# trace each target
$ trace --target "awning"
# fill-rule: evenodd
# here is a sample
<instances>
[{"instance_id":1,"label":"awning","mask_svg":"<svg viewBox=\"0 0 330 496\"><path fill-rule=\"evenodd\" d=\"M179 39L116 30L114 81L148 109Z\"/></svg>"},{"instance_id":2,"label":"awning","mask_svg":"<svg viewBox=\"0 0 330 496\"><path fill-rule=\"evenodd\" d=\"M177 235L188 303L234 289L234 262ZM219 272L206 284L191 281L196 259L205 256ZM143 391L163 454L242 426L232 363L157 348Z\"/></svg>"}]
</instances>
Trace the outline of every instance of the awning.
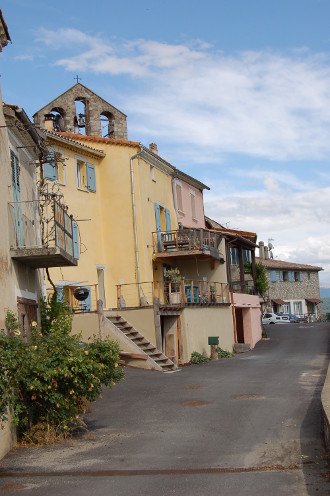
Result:
<instances>
[{"instance_id":1,"label":"awning","mask_svg":"<svg viewBox=\"0 0 330 496\"><path fill-rule=\"evenodd\" d=\"M313 303L317 304L321 302L321 300L316 298L307 298L304 300L308 303Z\"/></svg>"},{"instance_id":2,"label":"awning","mask_svg":"<svg viewBox=\"0 0 330 496\"><path fill-rule=\"evenodd\" d=\"M280 305L287 303L281 299L274 299L272 300L275 304Z\"/></svg>"}]
</instances>

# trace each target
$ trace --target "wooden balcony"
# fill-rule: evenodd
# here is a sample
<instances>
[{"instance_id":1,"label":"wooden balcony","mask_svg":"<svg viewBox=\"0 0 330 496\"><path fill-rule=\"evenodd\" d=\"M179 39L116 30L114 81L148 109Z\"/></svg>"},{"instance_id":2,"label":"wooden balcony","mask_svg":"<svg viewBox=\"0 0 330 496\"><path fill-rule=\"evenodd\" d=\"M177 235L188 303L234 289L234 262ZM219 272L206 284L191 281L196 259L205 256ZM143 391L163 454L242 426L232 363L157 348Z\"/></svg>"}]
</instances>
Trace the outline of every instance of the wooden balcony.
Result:
<instances>
[{"instance_id":1,"label":"wooden balcony","mask_svg":"<svg viewBox=\"0 0 330 496\"><path fill-rule=\"evenodd\" d=\"M224 264L224 256L219 250L219 246L222 238L221 234L205 229L179 229L181 230L169 231L161 231L153 233L153 238L154 254L155 258L164 261L171 259L190 258L194 257L215 259Z\"/></svg>"},{"instance_id":2,"label":"wooden balcony","mask_svg":"<svg viewBox=\"0 0 330 496\"><path fill-rule=\"evenodd\" d=\"M227 304L231 303L231 297L228 283L212 282L197 280L183 280L178 284L158 282L148 282L117 285L117 308L131 308L152 306L156 297L161 309L181 308L189 306L213 306Z\"/></svg>"},{"instance_id":3,"label":"wooden balcony","mask_svg":"<svg viewBox=\"0 0 330 496\"><path fill-rule=\"evenodd\" d=\"M10 254L12 259L22 263L33 268L42 268L68 266L77 266L77 257L74 251L73 226L73 222L72 218L62 206L53 199L47 204L36 201L13 202L8 204L9 235L10 239Z\"/></svg>"}]
</instances>

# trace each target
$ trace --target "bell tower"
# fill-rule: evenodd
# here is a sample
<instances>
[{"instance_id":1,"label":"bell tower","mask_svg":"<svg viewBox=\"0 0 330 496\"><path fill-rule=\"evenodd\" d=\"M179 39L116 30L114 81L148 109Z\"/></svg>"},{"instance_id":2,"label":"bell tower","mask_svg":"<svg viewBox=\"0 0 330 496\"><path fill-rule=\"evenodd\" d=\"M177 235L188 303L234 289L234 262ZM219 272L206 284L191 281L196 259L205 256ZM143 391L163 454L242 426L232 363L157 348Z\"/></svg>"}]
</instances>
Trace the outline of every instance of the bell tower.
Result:
<instances>
[{"instance_id":1,"label":"bell tower","mask_svg":"<svg viewBox=\"0 0 330 496\"><path fill-rule=\"evenodd\" d=\"M127 140L127 119L126 115L83 85L78 82L74 86L56 98L34 114L33 118L35 123L45 130L56 132L65 132L118 139Z\"/></svg>"}]
</instances>

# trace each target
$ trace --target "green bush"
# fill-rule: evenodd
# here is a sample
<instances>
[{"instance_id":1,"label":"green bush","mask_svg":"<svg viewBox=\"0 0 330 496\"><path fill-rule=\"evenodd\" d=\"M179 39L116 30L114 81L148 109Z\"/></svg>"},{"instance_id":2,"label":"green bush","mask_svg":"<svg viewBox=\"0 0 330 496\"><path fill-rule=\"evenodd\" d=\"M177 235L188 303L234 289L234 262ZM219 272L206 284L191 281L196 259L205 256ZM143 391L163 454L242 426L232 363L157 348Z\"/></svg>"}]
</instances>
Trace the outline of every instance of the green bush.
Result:
<instances>
[{"instance_id":1,"label":"green bush","mask_svg":"<svg viewBox=\"0 0 330 496\"><path fill-rule=\"evenodd\" d=\"M220 348L218 348L218 357L221 358L230 358L234 357L234 354L230 352L223 350Z\"/></svg>"},{"instance_id":2,"label":"green bush","mask_svg":"<svg viewBox=\"0 0 330 496\"><path fill-rule=\"evenodd\" d=\"M196 364L205 363L209 361L209 358L206 356L195 351L191 353L191 362L192 364Z\"/></svg>"},{"instance_id":3,"label":"green bush","mask_svg":"<svg viewBox=\"0 0 330 496\"><path fill-rule=\"evenodd\" d=\"M102 340L95 338L90 344L82 344L80 335L71 335L72 321L71 311L65 304L56 302L56 295L42 305L41 329L33 322L33 330L28 342L24 342L20 337L12 333L0 333L0 421L6 420L8 407L12 415L12 420L18 431L20 437L26 435L35 425L46 425L48 429L64 433L80 423L79 416L85 403L94 401L101 396L102 386L113 387L123 376L123 370L118 366L119 348L116 342L109 340Z\"/></svg>"}]
</instances>

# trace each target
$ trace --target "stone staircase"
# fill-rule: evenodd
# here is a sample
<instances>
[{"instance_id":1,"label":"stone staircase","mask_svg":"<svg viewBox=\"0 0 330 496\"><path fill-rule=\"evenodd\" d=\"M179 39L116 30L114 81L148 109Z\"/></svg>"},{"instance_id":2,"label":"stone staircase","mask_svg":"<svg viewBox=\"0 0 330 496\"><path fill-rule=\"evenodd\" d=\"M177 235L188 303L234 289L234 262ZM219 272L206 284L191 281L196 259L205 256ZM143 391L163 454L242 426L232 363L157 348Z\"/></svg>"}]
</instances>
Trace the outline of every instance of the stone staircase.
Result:
<instances>
[{"instance_id":1,"label":"stone staircase","mask_svg":"<svg viewBox=\"0 0 330 496\"><path fill-rule=\"evenodd\" d=\"M132 342L134 346L139 348L140 352L146 354L150 365L154 369L166 372L177 370L176 364L160 351L128 322L120 315L113 315L106 318L128 339Z\"/></svg>"}]
</instances>

